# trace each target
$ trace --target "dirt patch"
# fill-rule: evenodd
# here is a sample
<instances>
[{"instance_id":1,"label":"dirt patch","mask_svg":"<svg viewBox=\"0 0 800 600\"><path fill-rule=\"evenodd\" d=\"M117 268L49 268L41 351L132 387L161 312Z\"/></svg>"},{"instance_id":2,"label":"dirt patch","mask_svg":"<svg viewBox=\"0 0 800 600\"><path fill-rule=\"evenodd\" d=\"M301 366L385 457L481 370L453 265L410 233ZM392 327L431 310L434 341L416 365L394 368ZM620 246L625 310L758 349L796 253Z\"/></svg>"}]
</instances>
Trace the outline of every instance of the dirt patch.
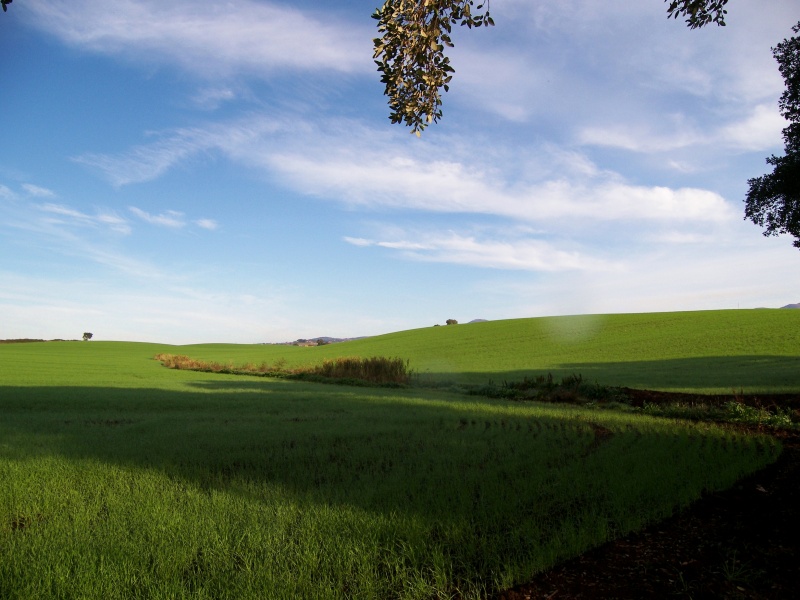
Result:
<instances>
[{"instance_id":1,"label":"dirt patch","mask_svg":"<svg viewBox=\"0 0 800 600\"><path fill-rule=\"evenodd\" d=\"M706 495L680 514L639 532L601 546L536 577L531 581L496 595L495 599L512 600L551 598L563 599L716 598L759 600L796 598L800 559L800 432L770 432L782 441L784 449L776 463L741 481L729 490ZM755 406L777 406L800 408L800 396L754 396L731 395L715 397L714 402L724 403L733 400ZM628 390L636 402L699 402L698 396Z\"/></svg>"},{"instance_id":2,"label":"dirt patch","mask_svg":"<svg viewBox=\"0 0 800 600\"><path fill-rule=\"evenodd\" d=\"M722 406L732 401L758 408L765 408L769 409L778 407L796 410L800 409L800 394L741 394L733 393L726 395L702 395L687 393L680 393L628 388L619 388L625 395L633 406L641 407L647 404L657 404L680 403L690 405Z\"/></svg>"}]
</instances>

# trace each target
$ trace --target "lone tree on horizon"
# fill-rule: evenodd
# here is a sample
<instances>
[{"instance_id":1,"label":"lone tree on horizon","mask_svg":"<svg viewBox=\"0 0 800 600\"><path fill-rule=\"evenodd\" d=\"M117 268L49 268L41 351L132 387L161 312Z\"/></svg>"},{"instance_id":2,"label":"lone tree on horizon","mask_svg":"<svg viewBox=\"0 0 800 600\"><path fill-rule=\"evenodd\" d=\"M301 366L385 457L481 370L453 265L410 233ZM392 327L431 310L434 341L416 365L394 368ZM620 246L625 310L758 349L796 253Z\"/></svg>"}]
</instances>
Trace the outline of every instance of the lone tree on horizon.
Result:
<instances>
[{"instance_id":1,"label":"lone tree on horizon","mask_svg":"<svg viewBox=\"0 0 800 600\"><path fill-rule=\"evenodd\" d=\"M84 332L83 335L83 341L87 341L91 339L93 336L93 334L89 332Z\"/></svg>"}]
</instances>

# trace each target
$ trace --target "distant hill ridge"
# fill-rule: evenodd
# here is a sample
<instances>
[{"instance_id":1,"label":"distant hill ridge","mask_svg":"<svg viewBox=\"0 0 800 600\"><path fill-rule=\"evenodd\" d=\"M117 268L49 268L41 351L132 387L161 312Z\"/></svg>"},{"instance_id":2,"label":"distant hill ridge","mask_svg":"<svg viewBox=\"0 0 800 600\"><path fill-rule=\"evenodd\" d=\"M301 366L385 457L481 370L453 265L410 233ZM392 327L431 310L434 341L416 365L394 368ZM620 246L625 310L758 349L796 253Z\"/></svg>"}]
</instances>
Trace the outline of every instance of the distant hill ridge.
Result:
<instances>
[{"instance_id":1,"label":"distant hill ridge","mask_svg":"<svg viewBox=\"0 0 800 600\"><path fill-rule=\"evenodd\" d=\"M796 309L800 308L800 303L795 303L793 304L789 304L785 306L784 306L780 308L785 308Z\"/></svg>"},{"instance_id":2,"label":"distant hill ridge","mask_svg":"<svg viewBox=\"0 0 800 600\"><path fill-rule=\"evenodd\" d=\"M586 382L661 390L711 394L730 393L732 388L750 394L770 389L774 393L793 393L800 388L800 373L797 368L800 344L800 310L774 309L725 310L565 316L496 320L476 325L428 326L333 344L305 348L286 345L259 346L230 344L199 346L180 350L193 358L236 364L284 362L289 368L341 357L398 357L405 360L422 381L483 385L488 381L511 382L551 374L556 379L580 374Z\"/></svg>"},{"instance_id":3,"label":"distant hill ridge","mask_svg":"<svg viewBox=\"0 0 800 600\"><path fill-rule=\"evenodd\" d=\"M326 336L317 336L319 337L307 338L302 338L289 342L279 342L275 344L266 344L269 345L282 345L305 346L313 346L324 345L343 342L363 339L370 336L364 336L348 338L342 338Z\"/></svg>"}]
</instances>

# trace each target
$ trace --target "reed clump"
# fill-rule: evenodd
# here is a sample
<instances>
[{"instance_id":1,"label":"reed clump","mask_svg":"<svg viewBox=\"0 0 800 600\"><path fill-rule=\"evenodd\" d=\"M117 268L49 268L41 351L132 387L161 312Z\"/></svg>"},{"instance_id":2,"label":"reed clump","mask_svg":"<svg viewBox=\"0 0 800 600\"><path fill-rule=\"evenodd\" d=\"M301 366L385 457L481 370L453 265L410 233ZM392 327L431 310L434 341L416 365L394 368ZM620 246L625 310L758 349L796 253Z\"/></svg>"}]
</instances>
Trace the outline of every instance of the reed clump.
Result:
<instances>
[{"instance_id":1,"label":"reed clump","mask_svg":"<svg viewBox=\"0 0 800 600\"><path fill-rule=\"evenodd\" d=\"M344 357L325 360L322 364L313 368L313 373L320 376L337 379L358 379L374 383L387 383L408 384L411 376L411 371L409 367L409 361L398 358L390 358L377 356L368 358L356 357Z\"/></svg>"},{"instance_id":2,"label":"reed clump","mask_svg":"<svg viewBox=\"0 0 800 600\"><path fill-rule=\"evenodd\" d=\"M343 357L327 359L321 364L287 368L282 360L272 365L265 362L259 364L251 363L237 366L233 364L199 360L184 355L158 354L153 359L160 361L165 367L173 369L223 373L268 376L300 379L349 381L385 385L408 385L413 374L408 361L401 358L375 357Z\"/></svg>"}]
</instances>

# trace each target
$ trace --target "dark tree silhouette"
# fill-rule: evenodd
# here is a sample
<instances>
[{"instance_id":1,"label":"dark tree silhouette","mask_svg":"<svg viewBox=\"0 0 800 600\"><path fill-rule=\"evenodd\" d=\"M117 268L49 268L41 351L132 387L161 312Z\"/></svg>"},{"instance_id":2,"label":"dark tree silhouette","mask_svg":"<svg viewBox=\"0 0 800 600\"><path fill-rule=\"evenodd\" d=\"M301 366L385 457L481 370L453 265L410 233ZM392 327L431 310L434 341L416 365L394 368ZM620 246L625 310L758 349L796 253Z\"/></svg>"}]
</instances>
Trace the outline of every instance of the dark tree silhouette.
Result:
<instances>
[{"instance_id":1,"label":"dark tree silhouette","mask_svg":"<svg viewBox=\"0 0 800 600\"><path fill-rule=\"evenodd\" d=\"M765 228L764 235L791 234L795 239L793 245L800 249L800 36L796 35L778 44L773 50L773 54L779 65L779 70L786 83L786 89L780 97L779 106L782 115L790 124L782 130L785 155L780 157L773 155L765 160L774 167L773 173L748 180L749 189L745 201L745 219L749 219L757 225ZM795 34L800 33L800 21L792 29Z\"/></svg>"}]
</instances>

